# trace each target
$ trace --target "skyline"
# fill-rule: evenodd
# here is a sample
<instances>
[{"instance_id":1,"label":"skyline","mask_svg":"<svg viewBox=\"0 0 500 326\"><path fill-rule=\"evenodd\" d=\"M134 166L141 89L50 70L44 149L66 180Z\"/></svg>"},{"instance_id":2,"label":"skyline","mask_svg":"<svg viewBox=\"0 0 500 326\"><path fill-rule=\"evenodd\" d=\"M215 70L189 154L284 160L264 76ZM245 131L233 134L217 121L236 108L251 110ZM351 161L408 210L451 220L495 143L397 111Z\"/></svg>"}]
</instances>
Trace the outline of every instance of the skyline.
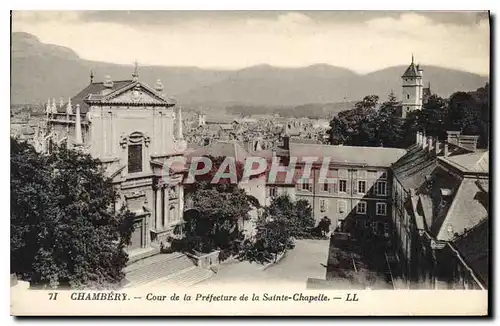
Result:
<instances>
[{"instance_id":1,"label":"skyline","mask_svg":"<svg viewBox=\"0 0 500 326\"><path fill-rule=\"evenodd\" d=\"M40 12L14 11L12 15L12 32L26 32L34 35L42 42L71 48L83 59L130 65L136 60L142 65L181 66L194 66L207 69L233 70L264 64L280 67L303 67L316 64L326 64L348 68L358 73L363 74L393 66L409 64L413 53L417 63L461 70L489 76L489 18L487 12L406 12L302 11L298 12L266 11L156 11Z\"/></svg>"}]
</instances>

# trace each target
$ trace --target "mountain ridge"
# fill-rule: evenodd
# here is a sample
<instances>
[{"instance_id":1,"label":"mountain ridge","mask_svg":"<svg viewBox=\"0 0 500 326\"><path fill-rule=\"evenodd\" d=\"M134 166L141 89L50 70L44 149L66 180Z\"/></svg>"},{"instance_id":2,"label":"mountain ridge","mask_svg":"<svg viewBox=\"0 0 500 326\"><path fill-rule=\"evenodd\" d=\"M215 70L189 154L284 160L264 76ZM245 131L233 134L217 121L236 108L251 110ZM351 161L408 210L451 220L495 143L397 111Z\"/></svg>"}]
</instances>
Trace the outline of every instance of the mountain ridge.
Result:
<instances>
[{"instance_id":1,"label":"mountain ridge","mask_svg":"<svg viewBox=\"0 0 500 326\"><path fill-rule=\"evenodd\" d=\"M196 67L140 66L140 79L152 85L160 78L165 86L166 95L175 97L184 105L194 105L208 103L226 104L235 103L255 105L299 105L311 103L327 103L359 100L366 95L375 94L384 99L392 89L399 96L400 78L406 66L389 67L366 74L359 74L347 68L320 63L304 67L288 68L262 64L236 70L208 69ZM90 69L94 71L97 81L103 80L107 74L114 80L131 79L132 65L124 65L81 59L73 49L56 45L43 43L34 35L22 32L13 32L11 42L11 102L16 104L45 102L49 98L66 98L74 95L89 83ZM424 66L424 82L431 81L431 89L441 96L448 96L455 91L470 91L482 86L488 81L488 77L463 71L433 66Z\"/></svg>"}]
</instances>

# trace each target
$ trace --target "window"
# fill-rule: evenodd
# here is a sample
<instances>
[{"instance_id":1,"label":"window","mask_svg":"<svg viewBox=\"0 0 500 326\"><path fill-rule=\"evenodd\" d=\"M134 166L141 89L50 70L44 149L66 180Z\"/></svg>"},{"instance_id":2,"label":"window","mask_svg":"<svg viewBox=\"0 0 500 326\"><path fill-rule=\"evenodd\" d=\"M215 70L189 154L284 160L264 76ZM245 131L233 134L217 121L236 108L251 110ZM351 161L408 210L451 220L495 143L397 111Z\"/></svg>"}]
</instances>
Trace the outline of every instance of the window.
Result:
<instances>
[{"instance_id":1,"label":"window","mask_svg":"<svg viewBox=\"0 0 500 326\"><path fill-rule=\"evenodd\" d=\"M128 172L131 173L142 172L142 144L133 144L128 146Z\"/></svg>"},{"instance_id":2,"label":"window","mask_svg":"<svg viewBox=\"0 0 500 326\"><path fill-rule=\"evenodd\" d=\"M376 203L376 215L385 216L387 213L387 208L386 203Z\"/></svg>"},{"instance_id":3,"label":"window","mask_svg":"<svg viewBox=\"0 0 500 326\"><path fill-rule=\"evenodd\" d=\"M362 194L366 193L366 181L358 181L358 193L362 193Z\"/></svg>"},{"instance_id":4,"label":"window","mask_svg":"<svg viewBox=\"0 0 500 326\"><path fill-rule=\"evenodd\" d=\"M341 213L345 213L347 209L347 204L345 200L339 200L338 205L338 212Z\"/></svg>"},{"instance_id":5,"label":"window","mask_svg":"<svg viewBox=\"0 0 500 326\"><path fill-rule=\"evenodd\" d=\"M367 203L363 201L360 201L357 206L357 213L360 214L366 214L367 207Z\"/></svg>"},{"instance_id":6,"label":"window","mask_svg":"<svg viewBox=\"0 0 500 326\"><path fill-rule=\"evenodd\" d=\"M301 189L305 191L310 191L312 190L312 186L309 182L308 180L303 180L302 183Z\"/></svg>"},{"instance_id":7,"label":"window","mask_svg":"<svg viewBox=\"0 0 500 326\"><path fill-rule=\"evenodd\" d=\"M329 184L325 182L323 185L323 191L328 192L329 190Z\"/></svg>"},{"instance_id":8,"label":"window","mask_svg":"<svg viewBox=\"0 0 500 326\"><path fill-rule=\"evenodd\" d=\"M366 202L364 201L360 201L356 207L356 212L359 214L366 214Z\"/></svg>"},{"instance_id":9,"label":"window","mask_svg":"<svg viewBox=\"0 0 500 326\"><path fill-rule=\"evenodd\" d=\"M277 197L277 188L275 187L270 187L269 190L269 196L273 198L276 197Z\"/></svg>"},{"instance_id":10,"label":"window","mask_svg":"<svg viewBox=\"0 0 500 326\"><path fill-rule=\"evenodd\" d=\"M376 185L376 194L382 196L386 196L387 194L387 182L385 181L378 181Z\"/></svg>"},{"instance_id":11,"label":"window","mask_svg":"<svg viewBox=\"0 0 500 326\"><path fill-rule=\"evenodd\" d=\"M339 180L339 192L345 192L343 193L347 192L347 180Z\"/></svg>"},{"instance_id":12,"label":"window","mask_svg":"<svg viewBox=\"0 0 500 326\"><path fill-rule=\"evenodd\" d=\"M322 212L326 212L328 208L328 203L326 199L321 199L320 202L320 211Z\"/></svg>"},{"instance_id":13,"label":"window","mask_svg":"<svg viewBox=\"0 0 500 326\"><path fill-rule=\"evenodd\" d=\"M372 229L374 234L378 234L378 222L373 222L372 225Z\"/></svg>"}]
</instances>

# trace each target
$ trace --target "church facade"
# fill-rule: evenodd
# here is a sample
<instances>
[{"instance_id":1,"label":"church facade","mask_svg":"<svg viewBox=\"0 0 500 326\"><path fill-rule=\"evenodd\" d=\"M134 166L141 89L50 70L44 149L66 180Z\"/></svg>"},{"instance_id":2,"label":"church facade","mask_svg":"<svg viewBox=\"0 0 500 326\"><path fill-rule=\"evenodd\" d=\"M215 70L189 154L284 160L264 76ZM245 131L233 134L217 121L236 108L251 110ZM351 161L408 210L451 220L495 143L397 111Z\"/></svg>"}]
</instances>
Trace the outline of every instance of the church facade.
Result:
<instances>
[{"instance_id":1,"label":"church facade","mask_svg":"<svg viewBox=\"0 0 500 326\"><path fill-rule=\"evenodd\" d=\"M67 102L56 106L55 99L47 104L45 131L38 133L35 145L41 151L51 151L53 146L57 143L81 150L100 160L109 176L118 190L120 197L116 204L117 209L125 205L136 215L134 223L135 228L128 251L131 257L155 250L166 244L167 240L183 223L184 197L181 183L183 168L163 168L166 160L175 157L182 157L187 143L183 140L181 108L177 107L175 101L164 96L162 83L159 79L154 88L140 81L136 64L131 80L113 81L107 76L105 82L94 82L92 73L90 84Z\"/></svg>"}]
</instances>

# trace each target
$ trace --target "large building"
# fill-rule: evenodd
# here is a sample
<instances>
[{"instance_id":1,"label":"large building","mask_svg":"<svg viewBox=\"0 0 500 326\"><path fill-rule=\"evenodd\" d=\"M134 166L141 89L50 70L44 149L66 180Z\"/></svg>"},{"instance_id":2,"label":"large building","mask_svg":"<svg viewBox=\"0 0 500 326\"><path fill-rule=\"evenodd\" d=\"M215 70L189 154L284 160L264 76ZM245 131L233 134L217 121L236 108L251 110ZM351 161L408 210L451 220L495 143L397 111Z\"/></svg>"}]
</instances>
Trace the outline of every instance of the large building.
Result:
<instances>
[{"instance_id":1,"label":"large building","mask_svg":"<svg viewBox=\"0 0 500 326\"><path fill-rule=\"evenodd\" d=\"M183 155L186 145L183 139L181 111L172 99L165 97L160 79L153 88L139 81L137 64L130 80L112 81L108 76L104 82L94 82L92 73L89 85L65 103L56 106L55 100L47 105L46 130L37 137L36 146L40 151L50 151L55 143L78 149L90 154L101 161L120 194L117 207L125 205L136 214L135 227L129 251L130 256L142 255L158 250L178 226L182 224L183 204L183 187L176 181L181 179L182 168L178 171L173 168L168 170L164 169L165 159Z\"/></svg>"},{"instance_id":2,"label":"large building","mask_svg":"<svg viewBox=\"0 0 500 326\"><path fill-rule=\"evenodd\" d=\"M364 229L376 234L389 236L391 209L390 201L391 195L391 179L389 175L390 166L406 153L406 150L393 148L341 146L297 143L291 142L285 138L284 147L275 153L284 166L291 166L291 161L296 160L296 168L292 178L286 179L286 172L280 172L274 180L267 179L267 203L273 197L283 194L287 194L297 200L303 199L310 203L316 223L326 216L332 221L333 227L340 231L352 231L356 229ZM308 179L301 178L308 160L314 163L311 166L311 172ZM327 167L326 177L332 180L329 184L320 180L323 163Z\"/></svg>"},{"instance_id":3,"label":"large building","mask_svg":"<svg viewBox=\"0 0 500 326\"><path fill-rule=\"evenodd\" d=\"M489 168L489 150L476 148L478 136L461 135L457 132L448 132L447 139L441 140L418 133L416 143L393 165L392 198L393 206L392 215L395 231L394 243L398 249L398 257L402 278L408 288L455 289L485 289L488 283L488 255L489 251L488 228L489 204L488 200Z\"/></svg>"}]
</instances>

